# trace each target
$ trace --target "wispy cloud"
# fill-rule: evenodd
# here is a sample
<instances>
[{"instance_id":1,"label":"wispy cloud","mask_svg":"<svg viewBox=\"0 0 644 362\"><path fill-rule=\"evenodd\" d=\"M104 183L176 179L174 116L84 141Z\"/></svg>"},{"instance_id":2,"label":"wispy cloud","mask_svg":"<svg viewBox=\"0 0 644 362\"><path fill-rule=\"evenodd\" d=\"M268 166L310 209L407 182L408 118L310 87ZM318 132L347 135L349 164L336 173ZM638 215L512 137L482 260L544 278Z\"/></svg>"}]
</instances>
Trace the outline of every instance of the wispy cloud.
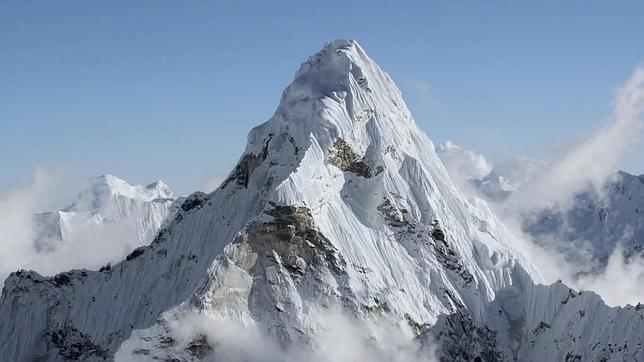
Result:
<instances>
[{"instance_id":1,"label":"wispy cloud","mask_svg":"<svg viewBox=\"0 0 644 362\"><path fill-rule=\"evenodd\" d=\"M37 168L33 178L28 184L11 189L0 196L0 278L3 279L9 273L23 267L33 259L34 255L33 241L35 237L34 226L34 214L51 206L56 189L59 185L60 173L42 168Z\"/></svg>"},{"instance_id":2,"label":"wispy cloud","mask_svg":"<svg viewBox=\"0 0 644 362\"><path fill-rule=\"evenodd\" d=\"M604 270L598 274L586 274L579 277L573 281L573 285L578 289L592 290L601 296L608 305L617 306L629 304L634 305L640 302L644 302L644 272L644 259L640 256L634 256L628 260L625 259L622 247L617 247L611 255Z\"/></svg>"},{"instance_id":3,"label":"wispy cloud","mask_svg":"<svg viewBox=\"0 0 644 362\"><path fill-rule=\"evenodd\" d=\"M644 126L644 67L640 66L636 69L628 80L617 89L614 102L614 110L612 118L608 123L590 134L565 150L550 163L546 170L523 186L521 192L517 192L509 201L513 210L527 210L537 207L542 207L546 203L556 201L560 203L568 198L575 192L590 184L601 185L612 172L616 171L621 161L632 147L640 140L642 127Z\"/></svg>"},{"instance_id":4,"label":"wispy cloud","mask_svg":"<svg viewBox=\"0 0 644 362\"><path fill-rule=\"evenodd\" d=\"M73 221L73 230L67 230L65 241L53 240L54 250L40 250L35 243L36 236L35 213L59 209L61 200L59 195L71 195L79 190L69 190L77 185L64 175L62 171L38 168L31 181L24 185L13 188L0 195L0 282L10 273L20 269L34 270L45 275L53 275L66 270L77 268L97 269L108 262L117 262L124 258L132 249L139 245L136 228L136 220L125 219L99 224L92 215L79 215Z\"/></svg>"},{"instance_id":5,"label":"wispy cloud","mask_svg":"<svg viewBox=\"0 0 644 362\"><path fill-rule=\"evenodd\" d=\"M641 66L636 68L630 78L616 90L613 117L607 124L588 135L564 151L536 177L518 189L505 205L501 214L505 223L511 225L517 234L522 234L524 240L531 240L532 236L522 233L520 225L522 216L533 210L540 210L554 203L564 211L572 205L573 195L591 185L598 190L605 190L602 186L617 168L620 162L640 139L644 120L644 68ZM635 255L627 262L624 257L623 250L618 247L612 253L604 269L599 273L578 275L579 270L590 267L586 265L574 265L554 248L538 247L539 242L534 240L526 246L532 250L533 261L539 266L548 280L561 279L573 288L593 291L600 295L608 305L615 305L635 304L644 300L644 293L641 286L644 281L644 259ZM562 243L560 239L545 244Z\"/></svg>"},{"instance_id":6,"label":"wispy cloud","mask_svg":"<svg viewBox=\"0 0 644 362\"><path fill-rule=\"evenodd\" d=\"M471 190L470 179L479 179L489 174L492 170L492 166L483 155L475 153L459 146L450 141L447 141L436 146L436 151L452 180L462 191L468 194L475 194L474 190Z\"/></svg>"}]
</instances>

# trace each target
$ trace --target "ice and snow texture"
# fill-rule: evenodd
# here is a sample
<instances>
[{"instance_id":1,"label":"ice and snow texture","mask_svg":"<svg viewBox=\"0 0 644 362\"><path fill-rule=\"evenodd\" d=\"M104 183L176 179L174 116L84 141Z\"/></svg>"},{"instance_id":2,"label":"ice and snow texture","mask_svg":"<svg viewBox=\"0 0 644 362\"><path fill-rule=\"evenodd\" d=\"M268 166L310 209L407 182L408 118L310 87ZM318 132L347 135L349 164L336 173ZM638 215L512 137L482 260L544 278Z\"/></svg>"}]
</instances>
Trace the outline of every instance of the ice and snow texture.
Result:
<instances>
[{"instance_id":1,"label":"ice and snow texture","mask_svg":"<svg viewBox=\"0 0 644 362\"><path fill-rule=\"evenodd\" d=\"M358 322L368 347L377 353L394 341L429 358L436 351L445 358L482 359L495 355L502 359L540 360L574 358L642 359L644 353L641 347L643 310L608 308L592 292L578 295L562 285L534 286L542 279L514 238L479 199L468 202L452 183L429 138L417 128L396 86L354 41L341 40L330 43L301 66L272 119L251 131L243 157L219 189L210 194L196 193L185 199L178 212L149 247L138 248L122 262L100 272L76 271L48 279L29 272L14 273L6 282L0 306L1 354L17 360L41 357L52 360L68 355L99 359L116 353L117 360L165 358L192 360L211 358L218 353L242 357L250 348L220 331L233 323L249 333L254 330L283 351L319 351L333 326L326 314L336 308ZM330 360L343 360L354 352L346 349L347 355L330 355ZM479 326L466 330L457 326Z\"/></svg>"}]
</instances>

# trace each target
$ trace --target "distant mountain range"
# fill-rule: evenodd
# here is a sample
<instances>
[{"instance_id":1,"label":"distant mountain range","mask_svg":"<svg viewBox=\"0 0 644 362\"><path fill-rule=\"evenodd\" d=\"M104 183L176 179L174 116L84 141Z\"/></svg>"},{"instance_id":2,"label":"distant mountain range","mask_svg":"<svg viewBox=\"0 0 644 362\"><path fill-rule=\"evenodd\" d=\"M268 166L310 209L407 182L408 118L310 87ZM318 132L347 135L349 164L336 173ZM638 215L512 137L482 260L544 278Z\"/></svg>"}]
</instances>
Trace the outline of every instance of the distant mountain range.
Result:
<instances>
[{"instance_id":1,"label":"distant mountain range","mask_svg":"<svg viewBox=\"0 0 644 362\"><path fill-rule=\"evenodd\" d=\"M520 217L523 231L532 237L534 241L543 246L556 250L572 262L583 267L579 271L583 273L600 270L610 256L617 248L621 248L627 257L641 254L644 247L644 177L633 175L623 171L618 171L611 175L599 186L589 183L573 194L569 200L545 204L540 208L528 210ZM546 172L547 163L524 157L517 157L492 165L483 156L462 148L451 142L447 142L437 148L439 155L451 170L461 167L460 171L449 174L461 184L474 190L474 194L502 208L505 201L516 193L530 192L522 189L523 185L538 174ZM483 176L475 177L481 168L472 163L472 159L477 159L479 164L486 164L490 171Z\"/></svg>"}]
</instances>

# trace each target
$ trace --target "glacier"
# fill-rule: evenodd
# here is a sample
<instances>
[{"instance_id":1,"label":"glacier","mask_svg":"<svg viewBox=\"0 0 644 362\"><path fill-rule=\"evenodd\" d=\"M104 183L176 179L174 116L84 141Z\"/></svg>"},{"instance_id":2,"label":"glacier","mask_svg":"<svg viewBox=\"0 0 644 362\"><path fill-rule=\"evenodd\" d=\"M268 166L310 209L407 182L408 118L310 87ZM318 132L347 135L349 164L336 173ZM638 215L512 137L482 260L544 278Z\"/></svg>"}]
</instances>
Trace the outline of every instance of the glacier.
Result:
<instances>
[{"instance_id":1,"label":"glacier","mask_svg":"<svg viewBox=\"0 0 644 362\"><path fill-rule=\"evenodd\" d=\"M621 308L608 308L594 292L577 292L560 283L545 285L523 242L510 233L481 199L467 198L455 187L428 136L417 127L397 86L354 40L336 40L304 62L285 91L273 118L250 131L246 149L226 180L211 194L196 192L186 198L148 246L137 247L123 261L99 270L72 270L49 278L25 269L11 274L6 280L0 301L0 354L8 360L232 360L251 347L222 337L221 333L236 328L255 332L285 351L319 349L330 326L329 317L336 309L364 330L364 335L356 334L377 353L391 340L403 338L419 345L411 360L432 354L445 361L643 360L644 312L640 305ZM298 354L279 355L273 360L297 359ZM257 360L272 360L268 354ZM347 359L336 355L331 361Z\"/></svg>"}]
</instances>

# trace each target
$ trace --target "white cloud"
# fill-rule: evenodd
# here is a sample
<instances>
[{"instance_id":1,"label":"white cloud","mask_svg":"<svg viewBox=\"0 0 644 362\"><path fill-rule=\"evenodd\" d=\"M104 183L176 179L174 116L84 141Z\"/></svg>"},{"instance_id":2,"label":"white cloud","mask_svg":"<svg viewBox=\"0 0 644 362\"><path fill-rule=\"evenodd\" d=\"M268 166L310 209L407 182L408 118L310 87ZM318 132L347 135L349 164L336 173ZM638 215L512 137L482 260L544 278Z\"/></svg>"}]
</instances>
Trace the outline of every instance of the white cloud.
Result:
<instances>
[{"instance_id":1,"label":"white cloud","mask_svg":"<svg viewBox=\"0 0 644 362\"><path fill-rule=\"evenodd\" d=\"M35 242L36 238L35 217L36 213L59 208L62 201L60 195L73 195L71 189L77 187L76 183L63 176L62 172L38 168L35 172L33 179L27 184L11 189L0 195L0 279L2 283L8 274L19 269L34 270L43 275L53 275L63 271L79 268L97 269L109 262L117 262L121 260L138 245L136 222L126 219L114 222L100 223L90 214L75 215L67 214L67 218L74 218L72 224L74 230L67 230L64 242L53 240L53 250L39 250Z\"/></svg>"},{"instance_id":2,"label":"white cloud","mask_svg":"<svg viewBox=\"0 0 644 362\"><path fill-rule=\"evenodd\" d=\"M644 302L644 267L644 258L637 256L633 256L630 260L626 261L624 257L622 248L618 247L613 251L603 272L599 274L589 274L581 276L574 282L574 286L578 289L587 290L591 290L599 294L606 303L611 306L617 306L629 304L635 305L639 302Z\"/></svg>"},{"instance_id":3,"label":"white cloud","mask_svg":"<svg viewBox=\"0 0 644 362\"><path fill-rule=\"evenodd\" d=\"M214 346L208 358L219 361L274 362L283 361L342 362L346 361L361 362L438 362L437 350L431 346L421 346L420 341L411 334L384 318L373 317L367 322L343 312L338 307L322 308L310 305L310 314L307 318L308 332L312 337L308 343L296 343L285 348L265 330L253 322L244 324L240 321L223 320L207 314L200 314L192 312L181 312L164 321L163 325L166 333L170 333L175 342L171 349L163 351L153 349L154 356L146 356L161 359L171 357L181 359L183 351L199 336L204 336L210 346ZM135 351L142 346L138 343L145 343L150 340L144 330L144 338L136 337L125 342L116 354L118 360L129 360Z\"/></svg>"},{"instance_id":4,"label":"white cloud","mask_svg":"<svg viewBox=\"0 0 644 362\"><path fill-rule=\"evenodd\" d=\"M447 170L450 177L462 190L467 190L470 179L479 179L489 174L492 169L492 165L481 154L477 154L469 150L463 148L450 141L446 141L436 147L436 151Z\"/></svg>"},{"instance_id":5,"label":"white cloud","mask_svg":"<svg viewBox=\"0 0 644 362\"><path fill-rule=\"evenodd\" d=\"M576 191L580 190L590 183L599 185L605 181L609 175L619 167L620 162L635 143L639 141L644 120L644 67L638 67L627 81L616 91L613 116L611 120L605 125L580 141L572 145L560 155L541 173L523 186L509 201L511 210L516 211L520 210L524 211L542 207L546 204L554 202L563 203Z\"/></svg>"},{"instance_id":6,"label":"white cloud","mask_svg":"<svg viewBox=\"0 0 644 362\"><path fill-rule=\"evenodd\" d=\"M555 203L560 209L565 210L570 207L572 200L571 196L590 185L594 185L599 190L603 190L602 185L619 166L620 162L640 139L644 118L644 67L638 67L627 81L616 90L613 116L607 124L579 140L561 152L549 165L536 164L526 172L523 168L498 166L499 175L521 180L513 183L516 188L510 199L500 205L491 205L505 224L522 239L533 263L539 268L545 281L552 282L559 279L575 289L591 290L599 294L610 306L633 304L644 301L644 291L641 287L644 281L644 260L635 256L629 263L625 261L621 248L615 249L601 273L578 275L579 270L588 270L591 265L581 265L565 258L555 246L560 246L561 240L533 240L531 235L526 234L521 230L522 217L532 210L541 210ZM462 161L455 165L470 167L470 171L454 171L454 165L451 172L461 177L480 171L477 167ZM585 249L578 248L579 260L584 260ZM515 169L520 171L515 176L510 175ZM445 165L450 170L449 159ZM573 245L583 245L580 240Z\"/></svg>"},{"instance_id":7,"label":"white cloud","mask_svg":"<svg viewBox=\"0 0 644 362\"><path fill-rule=\"evenodd\" d=\"M34 231L34 214L52 206L56 188L60 178L60 173L38 168L35 173L33 179L29 184L11 189L0 196L0 278L4 279L9 273L23 267L34 257L33 241L35 236Z\"/></svg>"},{"instance_id":8,"label":"white cloud","mask_svg":"<svg viewBox=\"0 0 644 362\"><path fill-rule=\"evenodd\" d=\"M530 210L543 208L555 202L563 210L569 209L573 194L592 184L599 190L604 190L601 186L618 166L620 161L634 144L639 140L644 122L644 68L638 67L627 81L617 90L614 103L614 115L610 122L574 145L553 161L544 171L520 188L508 201L502 214L505 223L516 225L520 224L520 217ZM644 261L640 258L634 257L630 263L625 263L622 248L615 248L604 270L599 274L588 274L580 277L577 272L589 265L573 265L554 250L536 247L533 242L535 262L551 281L555 276L576 289L592 290L598 294L610 305L622 305L644 301L644 292L641 287L644 276ZM523 234L524 240L530 240L530 236ZM562 242L554 240L549 243Z\"/></svg>"}]
</instances>

